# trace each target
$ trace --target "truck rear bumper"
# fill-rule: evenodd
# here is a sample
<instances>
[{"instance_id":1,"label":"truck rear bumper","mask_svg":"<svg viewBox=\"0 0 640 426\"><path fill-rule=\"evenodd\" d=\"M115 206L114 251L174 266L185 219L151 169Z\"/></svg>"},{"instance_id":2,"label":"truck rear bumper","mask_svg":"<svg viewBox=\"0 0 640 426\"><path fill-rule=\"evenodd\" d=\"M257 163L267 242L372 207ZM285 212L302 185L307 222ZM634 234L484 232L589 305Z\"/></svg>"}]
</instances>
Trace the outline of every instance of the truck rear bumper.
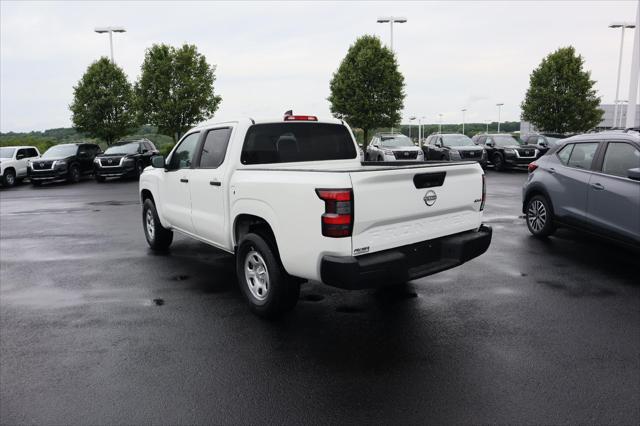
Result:
<instances>
[{"instance_id":1,"label":"truck rear bumper","mask_svg":"<svg viewBox=\"0 0 640 426\"><path fill-rule=\"evenodd\" d=\"M484 253L489 247L492 236L492 231L491 227L483 225L476 231L470 231L367 255L342 257L336 256L324 256L321 262L321 279L325 284L340 288L353 290L379 287L404 282L437 273L460 265Z\"/></svg>"}]
</instances>

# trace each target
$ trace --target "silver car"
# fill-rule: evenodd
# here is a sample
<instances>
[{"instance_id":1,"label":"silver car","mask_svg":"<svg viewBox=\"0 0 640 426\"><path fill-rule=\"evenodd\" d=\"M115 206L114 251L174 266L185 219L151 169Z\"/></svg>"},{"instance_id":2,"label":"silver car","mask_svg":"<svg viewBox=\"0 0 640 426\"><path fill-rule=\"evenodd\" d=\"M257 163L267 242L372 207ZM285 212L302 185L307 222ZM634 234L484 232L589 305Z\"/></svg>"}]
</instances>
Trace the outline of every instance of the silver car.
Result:
<instances>
[{"instance_id":1,"label":"silver car","mask_svg":"<svg viewBox=\"0 0 640 426\"><path fill-rule=\"evenodd\" d=\"M558 226L569 226L640 248L640 134L634 131L622 132L608 132L575 136L565 140L529 166L529 175L523 189L523 211L528 229L534 236L543 237L551 235Z\"/></svg>"},{"instance_id":2,"label":"silver car","mask_svg":"<svg viewBox=\"0 0 640 426\"><path fill-rule=\"evenodd\" d=\"M365 155L365 161L424 161L424 154L421 148L414 145L410 138L401 134L386 134L382 133L374 136L368 146Z\"/></svg>"}]
</instances>

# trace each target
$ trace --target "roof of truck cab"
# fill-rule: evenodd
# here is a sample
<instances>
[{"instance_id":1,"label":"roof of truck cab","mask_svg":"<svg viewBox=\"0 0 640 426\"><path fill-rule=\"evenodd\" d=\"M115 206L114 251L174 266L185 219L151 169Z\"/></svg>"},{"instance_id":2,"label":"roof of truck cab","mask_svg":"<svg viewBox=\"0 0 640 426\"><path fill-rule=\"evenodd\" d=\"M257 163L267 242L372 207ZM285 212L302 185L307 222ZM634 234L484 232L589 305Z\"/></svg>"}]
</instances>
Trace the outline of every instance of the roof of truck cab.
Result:
<instances>
[{"instance_id":1,"label":"roof of truck cab","mask_svg":"<svg viewBox=\"0 0 640 426\"><path fill-rule=\"evenodd\" d=\"M285 121L283 116L279 117L273 118L261 118L245 117L237 120L229 121L222 121L218 122L214 121L210 121L204 122L194 127L194 129L198 129L229 125L234 125L241 122L252 124L290 123L317 123L340 124L344 124L343 120L338 119L331 117L317 117L317 121L293 120L289 121Z\"/></svg>"}]
</instances>

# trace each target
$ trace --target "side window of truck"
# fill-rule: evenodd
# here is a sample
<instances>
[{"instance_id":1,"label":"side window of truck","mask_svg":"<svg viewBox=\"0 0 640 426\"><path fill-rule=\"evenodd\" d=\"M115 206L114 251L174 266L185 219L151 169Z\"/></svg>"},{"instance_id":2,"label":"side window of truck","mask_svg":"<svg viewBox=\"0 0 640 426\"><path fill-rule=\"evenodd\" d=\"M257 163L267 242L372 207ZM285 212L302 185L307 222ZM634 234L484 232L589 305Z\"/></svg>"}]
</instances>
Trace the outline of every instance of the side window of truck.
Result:
<instances>
[{"instance_id":1,"label":"side window of truck","mask_svg":"<svg viewBox=\"0 0 640 426\"><path fill-rule=\"evenodd\" d=\"M218 129L213 129L208 131L205 141L203 145L199 165L200 168L217 168L223 163L232 129L230 128L220 128Z\"/></svg>"},{"instance_id":2,"label":"side window of truck","mask_svg":"<svg viewBox=\"0 0 640 426\"><path fill-rule=\"evenodd\" d=\"M199 131L188 135L184 138L173 152L168 162L168 170L174 170L186 168L190 168L193 160L200 134Z\"/></svg>"}]
</instances>

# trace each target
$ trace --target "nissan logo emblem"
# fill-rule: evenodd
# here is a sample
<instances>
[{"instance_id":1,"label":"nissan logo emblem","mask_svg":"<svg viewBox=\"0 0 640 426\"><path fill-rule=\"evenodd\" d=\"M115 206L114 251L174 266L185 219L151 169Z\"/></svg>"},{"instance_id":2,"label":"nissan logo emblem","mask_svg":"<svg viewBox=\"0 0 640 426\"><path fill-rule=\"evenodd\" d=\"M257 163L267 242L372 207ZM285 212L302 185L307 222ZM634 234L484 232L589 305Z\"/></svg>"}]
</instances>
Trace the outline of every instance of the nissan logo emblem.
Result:
<instances>
[{"instance_id":1,"label":"nissan logo emblem","mask_svg":"<svg viewBox=\"0 0 640 426\"><path fill-rule=\"evenodd\" d=\"M433 190L428 190L423 199L425 203L427 206L431 206L434 205L437 199L437 195L436 194Z\"/></svg>"},{"instance_id":2,"label":"nissan logo emblem","mask_svg":"<svg viewBox=\"0 0 640 426\"><path fill-rule=\"evenodd\" d=\"M405 156L409 156L409 152L405 152L404 155Z\"/></svg>"},{"instance_id":3,"label":"nissan logo emblem","mask_svg":"<svg viewBox=\"0 0 640 426\"><path fill-rule=\"evenodd\" d=\"M40 165L41 169L42 168L44 167L44 163L41 162Z\"/></svg>"},{"instance_id":4,"label":"nissan logo emblem","mask_svg":"<svg viewBox=\"0 0 640 426\"><path fill-rule=\"evenodd\" d=\"M108 160L108 164L112 164L113 161L110 159Z\"/></svg>"}]
</instances>

